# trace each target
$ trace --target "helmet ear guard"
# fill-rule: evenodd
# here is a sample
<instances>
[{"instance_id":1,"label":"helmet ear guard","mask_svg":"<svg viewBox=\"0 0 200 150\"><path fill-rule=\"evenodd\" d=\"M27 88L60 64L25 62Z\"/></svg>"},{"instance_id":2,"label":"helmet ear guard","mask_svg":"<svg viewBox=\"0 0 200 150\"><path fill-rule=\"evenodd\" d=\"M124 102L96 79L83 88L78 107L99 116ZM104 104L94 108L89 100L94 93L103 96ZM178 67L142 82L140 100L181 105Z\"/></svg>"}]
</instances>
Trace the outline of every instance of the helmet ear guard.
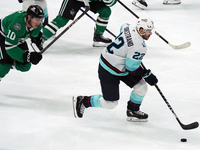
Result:
<instances>
[{"instance_id":1,"label":"helmet ear guard","mask_svg":"<svg viewBox=\"0 0 200 150\"><path fill-rule=\"evenodd\" d=\"M140 31L138 30L143 29L144 33L141 35L144 35L145 34L147 29L153 30L152 29L154 28L154 24L153 21L149 20L151 19L143 18L139 18L137 22L136 27L137 31Z\"/></svg>"}]
</instances>

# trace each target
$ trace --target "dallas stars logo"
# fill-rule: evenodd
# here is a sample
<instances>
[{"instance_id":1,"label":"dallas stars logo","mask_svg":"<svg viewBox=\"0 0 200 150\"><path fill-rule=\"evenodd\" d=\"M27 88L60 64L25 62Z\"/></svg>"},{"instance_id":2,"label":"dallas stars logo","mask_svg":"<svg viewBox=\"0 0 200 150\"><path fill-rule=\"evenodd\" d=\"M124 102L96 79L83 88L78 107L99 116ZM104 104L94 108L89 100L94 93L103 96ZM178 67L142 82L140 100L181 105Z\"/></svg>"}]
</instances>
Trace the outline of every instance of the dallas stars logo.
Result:
<instances>
[{"instance_id":1,"label":"dallas stars logo","mask_svg":"<svg viewBox=\"0 0 200 150\"><path fill-rule=\"evenodd\" d=\"M70 13L73 17L75 15L75 11L76 10L72 9L71 8Z\"/></svg>"}]
</instances>

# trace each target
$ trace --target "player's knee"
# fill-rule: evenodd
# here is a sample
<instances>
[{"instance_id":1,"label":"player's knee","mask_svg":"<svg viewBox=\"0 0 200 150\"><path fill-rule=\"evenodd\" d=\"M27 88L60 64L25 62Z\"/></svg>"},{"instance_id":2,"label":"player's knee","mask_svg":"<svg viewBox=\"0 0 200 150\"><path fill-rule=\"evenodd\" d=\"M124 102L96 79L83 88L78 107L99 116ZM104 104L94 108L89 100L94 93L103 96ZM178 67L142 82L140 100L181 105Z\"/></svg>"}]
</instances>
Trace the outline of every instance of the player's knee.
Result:
<instances>
[{"instance_id":1,"label":"player's knee","mask_svg":"<svg viewBox=\"0 0 200 150\"><path fill-rule=\"evenodd\" d=\"M16 70L23 72L25 72L29 71L31 67L31 63L29 63L25 64L25 65L21 63L17 63L15 66Z\"/></svg>"},{"instance_id":2,"label":"player's knee","mask_svg":"<svg viewBox=\"0 0 200 150\"><path fill-rule=\"evenodd\" d=\"M105 100L102 96L101 99L100 99L102 107L106 109L111 109L115 108L118 104L118 100L114 101L109 101Z\"/></svg>"},{"instance_id":3,"label":"player's knee","mask_svg":"<svg viewBox=\"0 0 200 150\"><path fill-rule=\"evenodd\" d=\"M142 78L133 88L134 88L134 93L141 96L145 96L148 90L148 87L146 83Z\"/></svg>"},{"instance_id":4,"label":"player's knee","mask_svg":"<svg viewBox=\"0 0 200 150\"><path fill-rule=\"evenodd\" d=\"M105 6L97 12L99 13L99 14L101 18L109 18L111 14L111 10L110 7L106 6Z\"/></svg>"},{"instance_id":5,"label":"player's knee","mask_svg":"<svg viewBox=\"0 0 200 150\"><path fill-rule=\"evenodd\" d=\"M11 66L12 65L6 64L1 64L0 62L0 78L2 78L6 76L10 70Z\"/></svg>"}]
</instances>

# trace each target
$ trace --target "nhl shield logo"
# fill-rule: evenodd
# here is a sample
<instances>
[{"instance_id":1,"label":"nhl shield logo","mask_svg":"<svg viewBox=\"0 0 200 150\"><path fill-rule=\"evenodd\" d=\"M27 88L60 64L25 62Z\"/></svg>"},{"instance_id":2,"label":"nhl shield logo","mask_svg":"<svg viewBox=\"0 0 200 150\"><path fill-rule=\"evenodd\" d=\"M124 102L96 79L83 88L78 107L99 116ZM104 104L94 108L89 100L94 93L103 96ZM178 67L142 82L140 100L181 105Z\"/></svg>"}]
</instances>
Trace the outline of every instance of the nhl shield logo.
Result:
<instances>
[{"instance_id":1,"label":"nhl shield logo","mask_svg":"<svg viewBox=\"0 0 200 150\"><path fill-rule=\"evenodd\" d=\"M21 25L19 23L15 23L17 24L14 24L14 29L17 31L21 30Z\"/></svg>"}]
</instances>

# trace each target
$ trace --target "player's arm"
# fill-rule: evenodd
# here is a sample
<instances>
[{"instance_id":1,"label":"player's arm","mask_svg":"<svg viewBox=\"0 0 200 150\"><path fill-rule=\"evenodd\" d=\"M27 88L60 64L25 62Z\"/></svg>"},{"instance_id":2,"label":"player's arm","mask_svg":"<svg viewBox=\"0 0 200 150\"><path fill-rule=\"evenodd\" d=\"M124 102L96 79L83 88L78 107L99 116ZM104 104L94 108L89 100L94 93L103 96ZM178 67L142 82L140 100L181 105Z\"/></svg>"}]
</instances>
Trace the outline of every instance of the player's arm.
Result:
<instances>
[{"instance_id":1,"label":"player's arm","mask_svg":"<svg viewBox=\"0 0 200 150\"><path fill-rule=\"evenodd\" d=\"M5 48L8 55L12 58L18 61L23 63L24 61L22 56L25 52L20 48L16 45L20 44L18 42L17 32L16 34L15 30L11 29L9 29L7 35L5 39Z\"/></svg>"},{"instance_id":2,"label":"player's arm","mask_svg":"<svg viewBox=\"0 0 200 150\"><path fill-rule=\"evenodd\" d=\"M142 59L145 54L142 53L142 54L138 52L134 52L134 54L131 58L129 57L126 58L126 70L130 73L135 75L140 76L150 85L155 85L158 81L158 80L154 74L150 72L152 71L151 70L147 70L141 67L141 63Z\"/></svg>"},{"instance_id":3,"label":"player's arm","mask_svg":"<svg viewBox=\"0 0 200 150\"><path fill-rule=\"evenodd\" d=\"M18 44L18 39L17 34L14 30L10 29L6 37L5 41L5 45L6 51L9 56L15 60L16 60L23 63L29 63L29 62L33 64L37 64L42 59L42 55L40 53L34 52L30 52L27 50L26 52L19 47L18 46L19 42Z\"/></svg>"},{"instance_id":4,"label":"player's arm","mask_svg":"<svg viewBox=\"0 0 200 150\"><path fill-rule=\"evenodd\" d=\"M40 51L41 50L43 49L43 45L44 41L42 38L42 33L41 30L37 36L30 36L31 40L31 42L36 44Z\"/></svg>"}]
</instances>

